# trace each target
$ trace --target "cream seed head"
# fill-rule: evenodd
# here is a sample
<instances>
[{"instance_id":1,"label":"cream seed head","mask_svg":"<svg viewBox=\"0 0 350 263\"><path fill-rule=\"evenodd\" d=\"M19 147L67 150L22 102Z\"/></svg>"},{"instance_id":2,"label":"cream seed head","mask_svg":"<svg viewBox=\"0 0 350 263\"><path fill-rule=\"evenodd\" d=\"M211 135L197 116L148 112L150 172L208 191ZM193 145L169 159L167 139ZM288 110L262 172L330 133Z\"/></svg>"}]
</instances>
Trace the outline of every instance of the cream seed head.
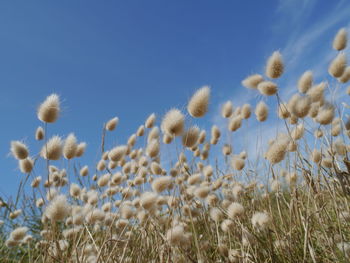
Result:
<instances>
[{"instance_id":1,"label":"cream seed head","mask_svg":"<svg viewBox=\"0 0 350 263\"><path fill-rule=\"evenodd\" d=\"M350 79L350 66L347 66L344 72L341 77L338 78L338 81L342 83L347 83Z\"/></svg>"},{"instance_id":2,"label":"cream seed head","mask_svg":"<svg viewBox=\"0 0 350 263\"><path fill-rule=\"evenodd\" d=\"M46 208L45 211L45 215L50 219L53 221L61 221L66 218L69 214L70 210L70 206L67 201L67 199L65 195L58 195L52 200Z\"/></svg>"},{"instance_id":3,"label":"cream seed head","mask_svg":"<svg viewBox=\"0 0 350 263\"><path fill-rule=\"evenodd\" d=\"M271 219L269 215L267 213L263 212L256 212L252 217L251 222L252 220L252 225L257 228L262 230L267 228L271 221Z\"/></svg>"},{"instance_id":4,"label":"cream seed head","mask_svg":"<svg viewBox=\"0 0 350 263\"><path fill-rule=\"evenodd\" d=\"M147 210L149 210L153 208L155 206L158 195L156 193L152 192L145 192L141 195L140 199L140 203L143 208Z\"/></svg>"},{"instance_id":5,"label":"cream seed head","mask_svg":"<svg viewBox=\"0 0 350 263\"><path fill-rule=\"evenodd\" d=\"M20 160L25 159L28 157L29 153L28 147L22 142L18 141L11 141L11 147L10 149L12 154L16 159Z\"/></svg>"},{"instance_id":6,"label":"cream seed head","mask_svg":"<svg viewBox=\"0 0 350 263\"><path fill-rule=\"evenodd\" d=\"M73 197L78 198L80 196L81 190L79 186L80 185L75 184L77 183L72 183L70 186L70 195Z\"/></svg>"},{"instance_id":7,"label":"cream seed head","mask_svg":"<svg viewBox=\"0 0 350 263\"><path fill-rule=\"evenodd\" d=\"M167 112L164 117L162 121L161 128L163 132L174 136L179 136L182 134L184 127L184 122L185 118L183 114L182 114L180 110L174 108Z\"/></svg>"},{"instance_id":8,"label":"cream seed head","mask_svg":"<svg viewBox=\"0 0 350 263\"><path fill-rule=\"evenodd\" d=\"M11 232L10 237L11 239L15 241L19 241L23 239L25 236L28 230L28 228L26 227L19 227L17 228Z\"/></svg>"},{"instance_id":9,"label":"cream seed head","mask_svg":"<svg viewBox=\"0 0 350 263\"><path fill-rule=\"evenodd\" d=\"M51 123L55 122L58 118L60 113L60 103L59 96L56 94L51 94L51 95L47 97L43 103L39 106L37 114L39 120L43 121L41 122Z\"/></svg>"},{"instance_id":10,"label":"cream seed head","mask_svg":"<svg viewBox=\"0 0 350 263\"><path fill-rule=\"evenodd\" d=\"M312 102L322 102L324 98L324 91L326 87L326 83L324 82L322 82L318 84L313 86L307 91L307 95L311 98Z\"/></svg>"},{"instance_id":11,"label":"cream seed head","mask_svg":"<svg viewBox=\"0 0 350 263\"><path fill-rule=\"evenodd\" d=\"M233 116L235 117L231 117L228 123L228 129L232 132L236 131L237 130L241 127L242 121L242 117L240 116Z\"/></svg>"},{"instance_id":12,"label":"cream seed head","mask_svg":"<svg viewBox=\"0 0 350 263\"><path fill-rule=\"evenodd\" d=\"M17 209L19 210L16 210L10 213L9 216L10 219L14 219L18 217L18 216L22 214L22 210L21 209Z\"/></svg>"},{"instance_id":13,"label":"cream seed head","mask_svg":"<svg viewBox=\"0 0 350 263\"><path fill-rule=\"evenodd\" d=\"M22 173L24 173L29 174L32 170L34 166L34 161L29 157L25 158L27 159L23 159L19 161L19 166Z\"/></svg>"},{"instance_id":14,"label":"cream seed head","mask_svg":"<svg viewBox=\"0 0 350 263\"><path fill-rule=\"evenodd\" d=\"M266 154L266 158L271 164L275 164L281 162L284 158L290 141L287 136L279 138L278 138L270 145Z\"/></svg>"},{"instance_id":15,"label":"cream seed head","mask_svg":"<svg viewBox=\"0 0 350 263\"><path fill-rule=\"evenodd\" d=\"M152 158L156 157L156 155L157 157L160 151L160 143L158 139L153 139L147 144L146 151L147 155Z\"/></svg>"},{"instance_id":16,"label":"cream seed head","mask_svg":"<svg viewBox=\"0 0 350 263\"><path fill-rule=\"evenodd\" d=\"M250 118L251 114L251 106L248 104L244 104L242 107L241 111L241 115L243 119L247 119Z\"/></svg>"},{"instance_id":17,"label":"cream seed head","mask_svg":"<svg viewBox=\"0 0 350 263\"><path fill-rule=\"evenodd\" d=\"M211 190L210 187L206 186L201 186L199 187L194 190L194 194L197 198L201 199L205 199L209 194Z\"/></svg>"},{"instance_id":18,"label":"cream seed head","mask_svg":"<svg viewBox=\"0 0 350 263\"><path fill-rule=\"evenodd\" d=\"M213 125L211 129L211 133L212 139L218 140L220 138L221 134L220 129L215 125Z\"/></svg>"},{"instance_id":19,"label":"cream seed head","mask_svg":"<svg viewBox=\"0 0 350 263\"><path fill-rule=\"evenodd\" d=\"M74 158L76 154L78 145L77 144L77 140L74 134L75 133L70 133L67 137L64 143L63 150L63 155L67 160Z\"/></svg>"},{"instance_id":20,"label":"cream seed head","mask_svg":"<svg viewBox=\"0 0 350 263\"><path fill-rule=\"evenodd\" d=\"M269 58L266 65L266 69L265 74L270 78L274 79L278 78L283 74L284 70L284 64L282 58L282 56L279 51L275 51Z\"/></svg>"},{"instance_id":21,"label":"cream seed head","mask_svg":"<svg viewBox=\"0 0 350 263\"><path fill-rule=\"evenodd\" d=\"M333 49L337 50L338 51L345 49L347 44L347 32L345 28L341 28L337 33L333 41Z\"/></svg>"},{"instance_id":22,"label":"cream seed head","mask_svg":"<svg viewBox=\"0 0 350 263\"><path fill-rule=\"evenodd\" d=\"M102 175L98 180L97 183L99 187L103 187L107 185L111 176L108 172L107 174Z\"/></svg>"},{"instance_id":23,"label":"cream seed head","mask_svg":"<svg viewBox=\"0 0 350 263\"><path fill-rule=\"evenodd\" d=\"M222 150L223 155L230 155L232 152L232 146L229 144L224 144Z\"/></svg>"},{"instance_id":24,"label":"cream seed head","mask_svg":"<svg viewBox=\"0 0 350 263\"><path fill-rule=\"evenodd\" d=\"M342 76L345 70L347 62L345 53L341 52L343 53L339 53L335 59L331 62L329 66L328 71L330 75L336 78L338 78Z\"/></svg>"},{"instance_id":25,"label":"cream seed head","mask_svg":"<svg viewBox=\"0 0 350 263\"><path fill-rule=\"evenodd\" d=\"M40 176L38 176L34 178L31 184L31 187L35 188L39 186L42 179L42 177Z\"/></svg>"},{"instance_id":26,"label":"cream seed head","mask_svg":"<svg viewBox=\"0 0 350 263\"><path fill-rule=\"evenodd\" d=\"M187 109L190 115L197 118L202 117L207 113L209 104L210 94L210 89L208 86L204 86L195 92L188 104Z\"/></svg>"},{"instance_id":27,"label":"cream seed head","mask_svg":"<svg viewBox=\"0 0 350 263\"><path fill-rule=\"evenodd\" d=\"M290 117L290 113L288 108L286 104L284 103L280 103L278 109L278 114L279 118L284 119L286 119Z\"/></svg>"},{"instance_id":28,"label":"cream seed head","mask_svg":"<svg viewBox=\"0 0 350 263\"><path fill-rule=\"evenodd\" d=\"M154 125L156 121L156 117L155 113L153 113L146 119L145 123L145 127L148 128L152 128Z\"/></svg>"},{"instance_id":29,"label":"cream seed head","mask_svg":"<svg viewBox=\"0 0 350 263\"><path fill-rule=\"evenodd\" d=\"M215 207L213 208L211 208L209 212L210 216L210 217L213 221L217 223L222 220L223 216L223 214L221 210L219 208Z\"/></svg>"},{"instance_id":30,"label":"cream seed head","mask_svg":"<svg viewBox=\"0 0 350 263\"><path fill-rule=\"evenodd\" d=\"M326 125L330 124L333 120L335 114L335 110L333 105L328 103L327 103L321 107L318 112L316 119L317 122L322 125Z\"/></svg>"},{"instance_id":31,"label":"cream seed head","mask_svg":"<svg viewBox=\"0 0 350 263\"><path fill-rule=\"evenodd\" d=\"M306 95L307 96L301 96L298 94L294 94L288 103L288 107L291 112L297 117L299 118L303 118L307 116L310 110L312 101L310 97Z\"/></svg>"},{"instance_id":32,"label":"cream seed head","mask_svg":"<svg viewBox=\"0 0 350 263\"><path fill-rule=\"evenodd\" d=\"M76 155L75 153L76 157L81 157L85 152L87 144L84 142L82 142L78 144L77 146Z\"/></svg>"},{"instance_id":33,"label":"cream seed head","mask_svg":"<svg viewBox=\"0 0 350 263\"><path fill-rule=\"evenodd\" d=\"M277 85L273 82L269 81L263 81L258 84L257 88L262 95L271 96L277 93L278 89Z\"/></svg>"},{"instance_id":34,"label":"cream seed head","mask_svg":"<svg viewBox=\"0 0 350 263\"><path fill-rule=\"evenodd\" d=\"M123 160L122 159L125 155L127 151L127 147L124 145L120 145L122 146L117 146L110 150L108 154L109 161L110 160L115 162Z\"/></svg>"},{"instance_id":35,"label":"cream seed head","mask_svg":"<svg viewBox=\"0 0 350 263\"><path fill-rule=\"evenodd\" d=\"M119 118L117 117L113 117L115 118L110 119L106 124L105 126L106 130L111 131L115 130L115 129L119 122Z\"/></svg>"},{"instance_id":36,"label":"cream seed head","mask_svg":"<svg viewBox=\"0 0 350 263\"><path fill-rule=\"evenodd\" d=\"M62 141L61 137L57 136L52 136L48 141L42 148L41 151L41 155L44 159L51 160L58 160L61 158L62 154Z\"/></svg>"},{"instance_id":37,"label":"cream seed head","mask_svg":"<svg viewBox=\"0 0 350 263\"><path fill-rule=\"evenodd\" d=\"M263 78L260 74L253 74L244 79L241 83L244 87L253 89L257 89L259 83L260 83L265 80Z\"/></svg>"},{"instance_id":38,"label":"cream seed head","mask_svg":"<svg viewBox=\"0 0 350 263\"><path fill-rule=\"evenodd\" d=\"M240 203L234 202L233 203L229 205L227 212L229 218L234 219L241 216L244 212L244 208Z\"/></svg>"},{"instance_id":39,"label":"cream seed head","mask_svg":"<svg viewBox=\"0 0 350 263\"><path fill-rule=\"evenodd\" d=\"M35 139L38 140L43 140L45 136L45 134L44 129L40 126L39 126L36 131L35 135Z\"/></svg>"},{"instance_id":40,"label":"cream seed head","mask_svg":"<svg viewBox=\"0 0 350 263\"><path fill-rule=\"evenodd\" d=\"M233 105L231 101L228 101L224 103L221 110L221 114L223 118L228 118L232 115L233 111Z\"/></svg>"},{"instance_id":41,"label":"cream seed head","mask_svg":"<svg viewBox=\"0 0 350 263\"><path fill-rule=\"evenodd\" d=\"M88 175L89 174L89 170L87 165L86 165L81 168L79 174L80 172L80 175L84 177Z\"/></svg>"},{"instance_id":42,"label":"cream seed head","mask_svg":"<svg viewBox=\"0 0 350 263\"><path fill-rule=\"evenodd\" d=\"M262 101L260 101L257 105L255 110L255 114L258 121L262 122L266 120L268 116L268 106Z\"/></svg>"},{"instance_id":43,"label":"cream seed head","mask_svg":"<svg viewBox=\"0 0 350 263\"><path fill-rule=\"evenodd\" d=\"M231 164L232 168L239 171L243 169L245 165L245 163L244 159L243 159L238 156L234 156L231 160Z\"/></svg>"},{"instance_id":44,"label":"cream seed head","mask_svg":"<svg viewBox=\"0 0 350 263\"><path fill-rule=\"evenodd\" d=\"M154 139L159 139L160 135L159 129L156 125L154 128L153 126L149 133L147 137L147 141L148 143Z\"/></svg>"},{"instance_id":45,"label":"cream seed head","mask_svg":"<svg viewBox=\"0 0 350 263\"><path fill-rule=\"evenodd\" d=\"M298 84L298 89L300 93L306 93L311 87L313 83L313 74L311 70L304 72L300 78L299 77Z\"/></svg>"},{"instance_id":46,"label":"cream seed head","mask_svg":"<svg viewBox=\"0 0 350 263\"><path fill-rule=\"evenodd\" d=\"M152 187L153 191L157 192L158 193L162 192L168 188L171 185L172 181L172 177L170 176L164 176L162 177L156 178L152 183Z\"/></svg>"},{"instance_id":47,"label":"cream seed head","mask_svg":"<svg viewBox=\"0 0 350 263\"><path fill-rule=\"evenodd\" d=\"M199 126L193 126L191 127L183 133L182 138L182 142L183 146L190 148L194 147L197 144L199 136L200 130L198 127Z\"/></svg>"},{"instance_id":48,"label":"cream seed head","mask_svg":"<svg viewBox=\"0 0 350 263\"><path fill-rule=\"evenodd\" d=\"M37 199L35 204L36 204L37 207L42 207L45 203L43 199L42 198L38 198L40 199Z\"/></svg>"}]
</instances>

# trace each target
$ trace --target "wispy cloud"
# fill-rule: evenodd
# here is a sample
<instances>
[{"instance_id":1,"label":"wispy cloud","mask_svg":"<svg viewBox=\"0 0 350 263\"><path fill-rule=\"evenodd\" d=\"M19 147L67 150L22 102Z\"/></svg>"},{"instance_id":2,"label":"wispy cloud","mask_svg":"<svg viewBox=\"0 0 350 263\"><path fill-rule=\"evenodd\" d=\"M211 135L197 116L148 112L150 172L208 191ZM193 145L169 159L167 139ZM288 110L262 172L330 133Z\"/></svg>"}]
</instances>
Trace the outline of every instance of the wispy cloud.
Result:
<instances>
[{"instance_id":1,"label":"wispy cloud","mask_svg":"<svg viewBox=\"0 0 350 263\"><path fill-rule=\"evenodd\" d=\"M296 92L296 84L299 77L305 70L309 69L313 70L315 79L327 76L327 66L336 53L331 47L332 38L339 27L349 27L348 20L350 12L350 5L348 1L342 1L318 19L310 22L310 18L315 10L317 4L317 0L280 0L276 12L276 23L271 28L272 33L285 37L284 45L281 49L286 65L286 72L278 83L280 87L280 96L286 101L292 94ZM284 130L283 122L277 120L277 118L273 118L264 123L260 123L255 120L251 120L243 126L238 133L233 133L233 137L241 138L233 141L238 150L243 149L247 150L251 158L261 156L268 140L276 136L276 134ZM250 103L253 105L262 98L255 92L250 92L243 88L241 90L237 90L235 96L230 99L238 106L244 103ZM217 114L213 115L212 122L219 126L223 130L227 130L227 122L220 116L220 108L217 108ZM277 105L274 98L269 100L271 115L275 115ZM265 61L261 60L256 64L260 64L262 69ZM289 32L291 25L293 23L293 32ZM275 48L266 47L267 51ZM257 133L260 137L255 137ZM262 54L261 59L265 56ZM288 20L288 24L284 21ZM251 117L255 119L255 115Z\"/></svg>"}]
</instances>

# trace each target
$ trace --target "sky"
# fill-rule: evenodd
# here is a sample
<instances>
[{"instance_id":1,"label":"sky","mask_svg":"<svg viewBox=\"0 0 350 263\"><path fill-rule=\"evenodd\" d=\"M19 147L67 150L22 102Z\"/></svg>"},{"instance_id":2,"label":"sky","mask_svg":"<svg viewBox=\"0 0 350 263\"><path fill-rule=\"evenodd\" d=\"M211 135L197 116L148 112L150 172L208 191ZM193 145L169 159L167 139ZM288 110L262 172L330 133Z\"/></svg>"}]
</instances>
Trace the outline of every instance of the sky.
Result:
<instances>
[{"instance_id":1,"label":"sky","mask_svg":"<svg viewBox=\"0 0 350 263\"><path fill-rule=\"evenodd\" d=\"M59 94L62 101L62 112L60 118L55 124L49 125L49 133L64 136L71 132L75 133L79 141L88 142L87 155L78 162L92 166L98 161L102 124L117 115L120 120L117 130L109 136L109 143L119 144L124 142L144 121L150 113L155 112L159 118L172 107L184 108L193 91L204 85L210 85L212 93L210 111L205 120L197 121L202 128L214 124L223 125L219 118L220 105L229 99L236 105L246 101L254 104L262 98L241 86L241 82L247 75L262 71L266 60L275 49L281 52L286 63L286 74L280 83L281 97L288 97L297 83L295 79L308 69L314 70L315 77L321 81L327 65L335 53L331 48L331 40L340 27L349 27L350 2L346 1L291 0L241 1L178 0L174 1L94 1L88 0L64 1L0 1L0 121L1 125L0 148L0 196L8 197L16 191L18 183L24 176L17 167L17 163L9 154L10 140L22 140L28 144L32 154L38 153L41 144L34 140L35 129L41 124L36 115L37 106L51 93ZM269 123L258 128L265 134L270 134L276 127ZM248 132L245 141L255 135Z\"/></svg>"}]
</instances>

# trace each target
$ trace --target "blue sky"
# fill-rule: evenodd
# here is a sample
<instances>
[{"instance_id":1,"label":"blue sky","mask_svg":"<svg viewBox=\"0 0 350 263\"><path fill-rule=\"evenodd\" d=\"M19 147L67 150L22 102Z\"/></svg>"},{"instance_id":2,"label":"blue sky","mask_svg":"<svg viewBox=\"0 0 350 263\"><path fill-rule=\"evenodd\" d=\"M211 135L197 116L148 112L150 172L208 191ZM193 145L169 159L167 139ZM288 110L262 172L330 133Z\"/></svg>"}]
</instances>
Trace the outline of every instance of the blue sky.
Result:
<instances>
[{"instance_id":1,"label":"blue sky","mask_svg":"<svg viewBox=\"0 0 350 263\"><path fill-rule=\"evenodd\" d=\"M13 193L23 175L18 171L16 161L8 156L10 140L25 140L35 154L39 148L39 144L33 140L34 133L40 122L36 117L37 106L48 95L54 92L61 95L63 111L58 122L50 126L50 133L64 136L74 131L79 140L88 142L88 155L80 162L92 165L98 159L102 123L117 115L120 119L120 124L109 140L114 143L122 143L144 120L152 111L160 116L172 107L183 108L193 92L203 85L210 85L212 89L211 111L205 120L198 122L203 127L212 123L218 123L218 108L228 98L239 104L246 100L253 104L258 99L255 93L241 87L240 82L246 75L262 71L267 57L275 50L280 50L286 61L286 76L282 82L282 96L287 96L295 83L295 78L308 69L314 69L316 77L321 77L332 56L331 41L339 27L349 27L350 2L346 0L340 1L293 0L239 1L194 1L190 0L168 1L1 1L0 6L0 121L1 125L0 148L0 195L7 196Z\"/></svg>"}]
</instances>

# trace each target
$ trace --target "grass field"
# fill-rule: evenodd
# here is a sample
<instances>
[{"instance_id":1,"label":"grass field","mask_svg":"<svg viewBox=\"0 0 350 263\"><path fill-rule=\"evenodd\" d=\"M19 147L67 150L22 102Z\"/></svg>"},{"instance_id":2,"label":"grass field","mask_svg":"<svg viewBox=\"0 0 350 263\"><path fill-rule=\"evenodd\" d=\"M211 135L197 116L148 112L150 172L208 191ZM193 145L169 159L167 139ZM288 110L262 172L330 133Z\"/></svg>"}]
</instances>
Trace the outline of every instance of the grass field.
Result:
<instances>
[{"instance_id":1,"label":"grass field","mask_svg":"<svg viewBox=\"0 0 350 263\"><path fill-rule=\"evenodd\" d=\"M197 118L205 118L209 109L211 88L205 86L195 92L184 109L171 108L163 117L153 114L121 145L106 145L106 141L118 127L118 117L104 123L102 135L96 133L96 139L101 141L101 160L95 164L82 164L78 158L85 154L86 142L79 142L73 133L61 138L50 126L60 118L61 100L56 94L49 95L38 107L37 115L43 125L36 130L35 139L42 142L42 148L37 153L31 152L23 141L12 140L10 150L24 176L18 187L18 193L9 200L0 199L0 262L272 262L350 262L350 169L349 150L350 122L348 105L350 90L346 85L350 78L350 68L346 62L347 32L342 28L335 36L333 43L335 55L322 82L315 82L312 71L307 71L295 81L295 90L287 102L280 99L278 82L285 72L282 54L276 51L267 59L265 72L248 76L242 82L243 87L256 90L259 101L256 105L244 104L234 105L229 101L222 105L222 118L226 124L224 128L214 125L206 130L195 125ZM275 116L285 129L264 139L264 155L246 151L236 152L236 144L249 118L257 125ZM34 172L38 164L42 164L43 170ZM33 190L23 191L29 184Z\"/></svg>"}]
</instances>

